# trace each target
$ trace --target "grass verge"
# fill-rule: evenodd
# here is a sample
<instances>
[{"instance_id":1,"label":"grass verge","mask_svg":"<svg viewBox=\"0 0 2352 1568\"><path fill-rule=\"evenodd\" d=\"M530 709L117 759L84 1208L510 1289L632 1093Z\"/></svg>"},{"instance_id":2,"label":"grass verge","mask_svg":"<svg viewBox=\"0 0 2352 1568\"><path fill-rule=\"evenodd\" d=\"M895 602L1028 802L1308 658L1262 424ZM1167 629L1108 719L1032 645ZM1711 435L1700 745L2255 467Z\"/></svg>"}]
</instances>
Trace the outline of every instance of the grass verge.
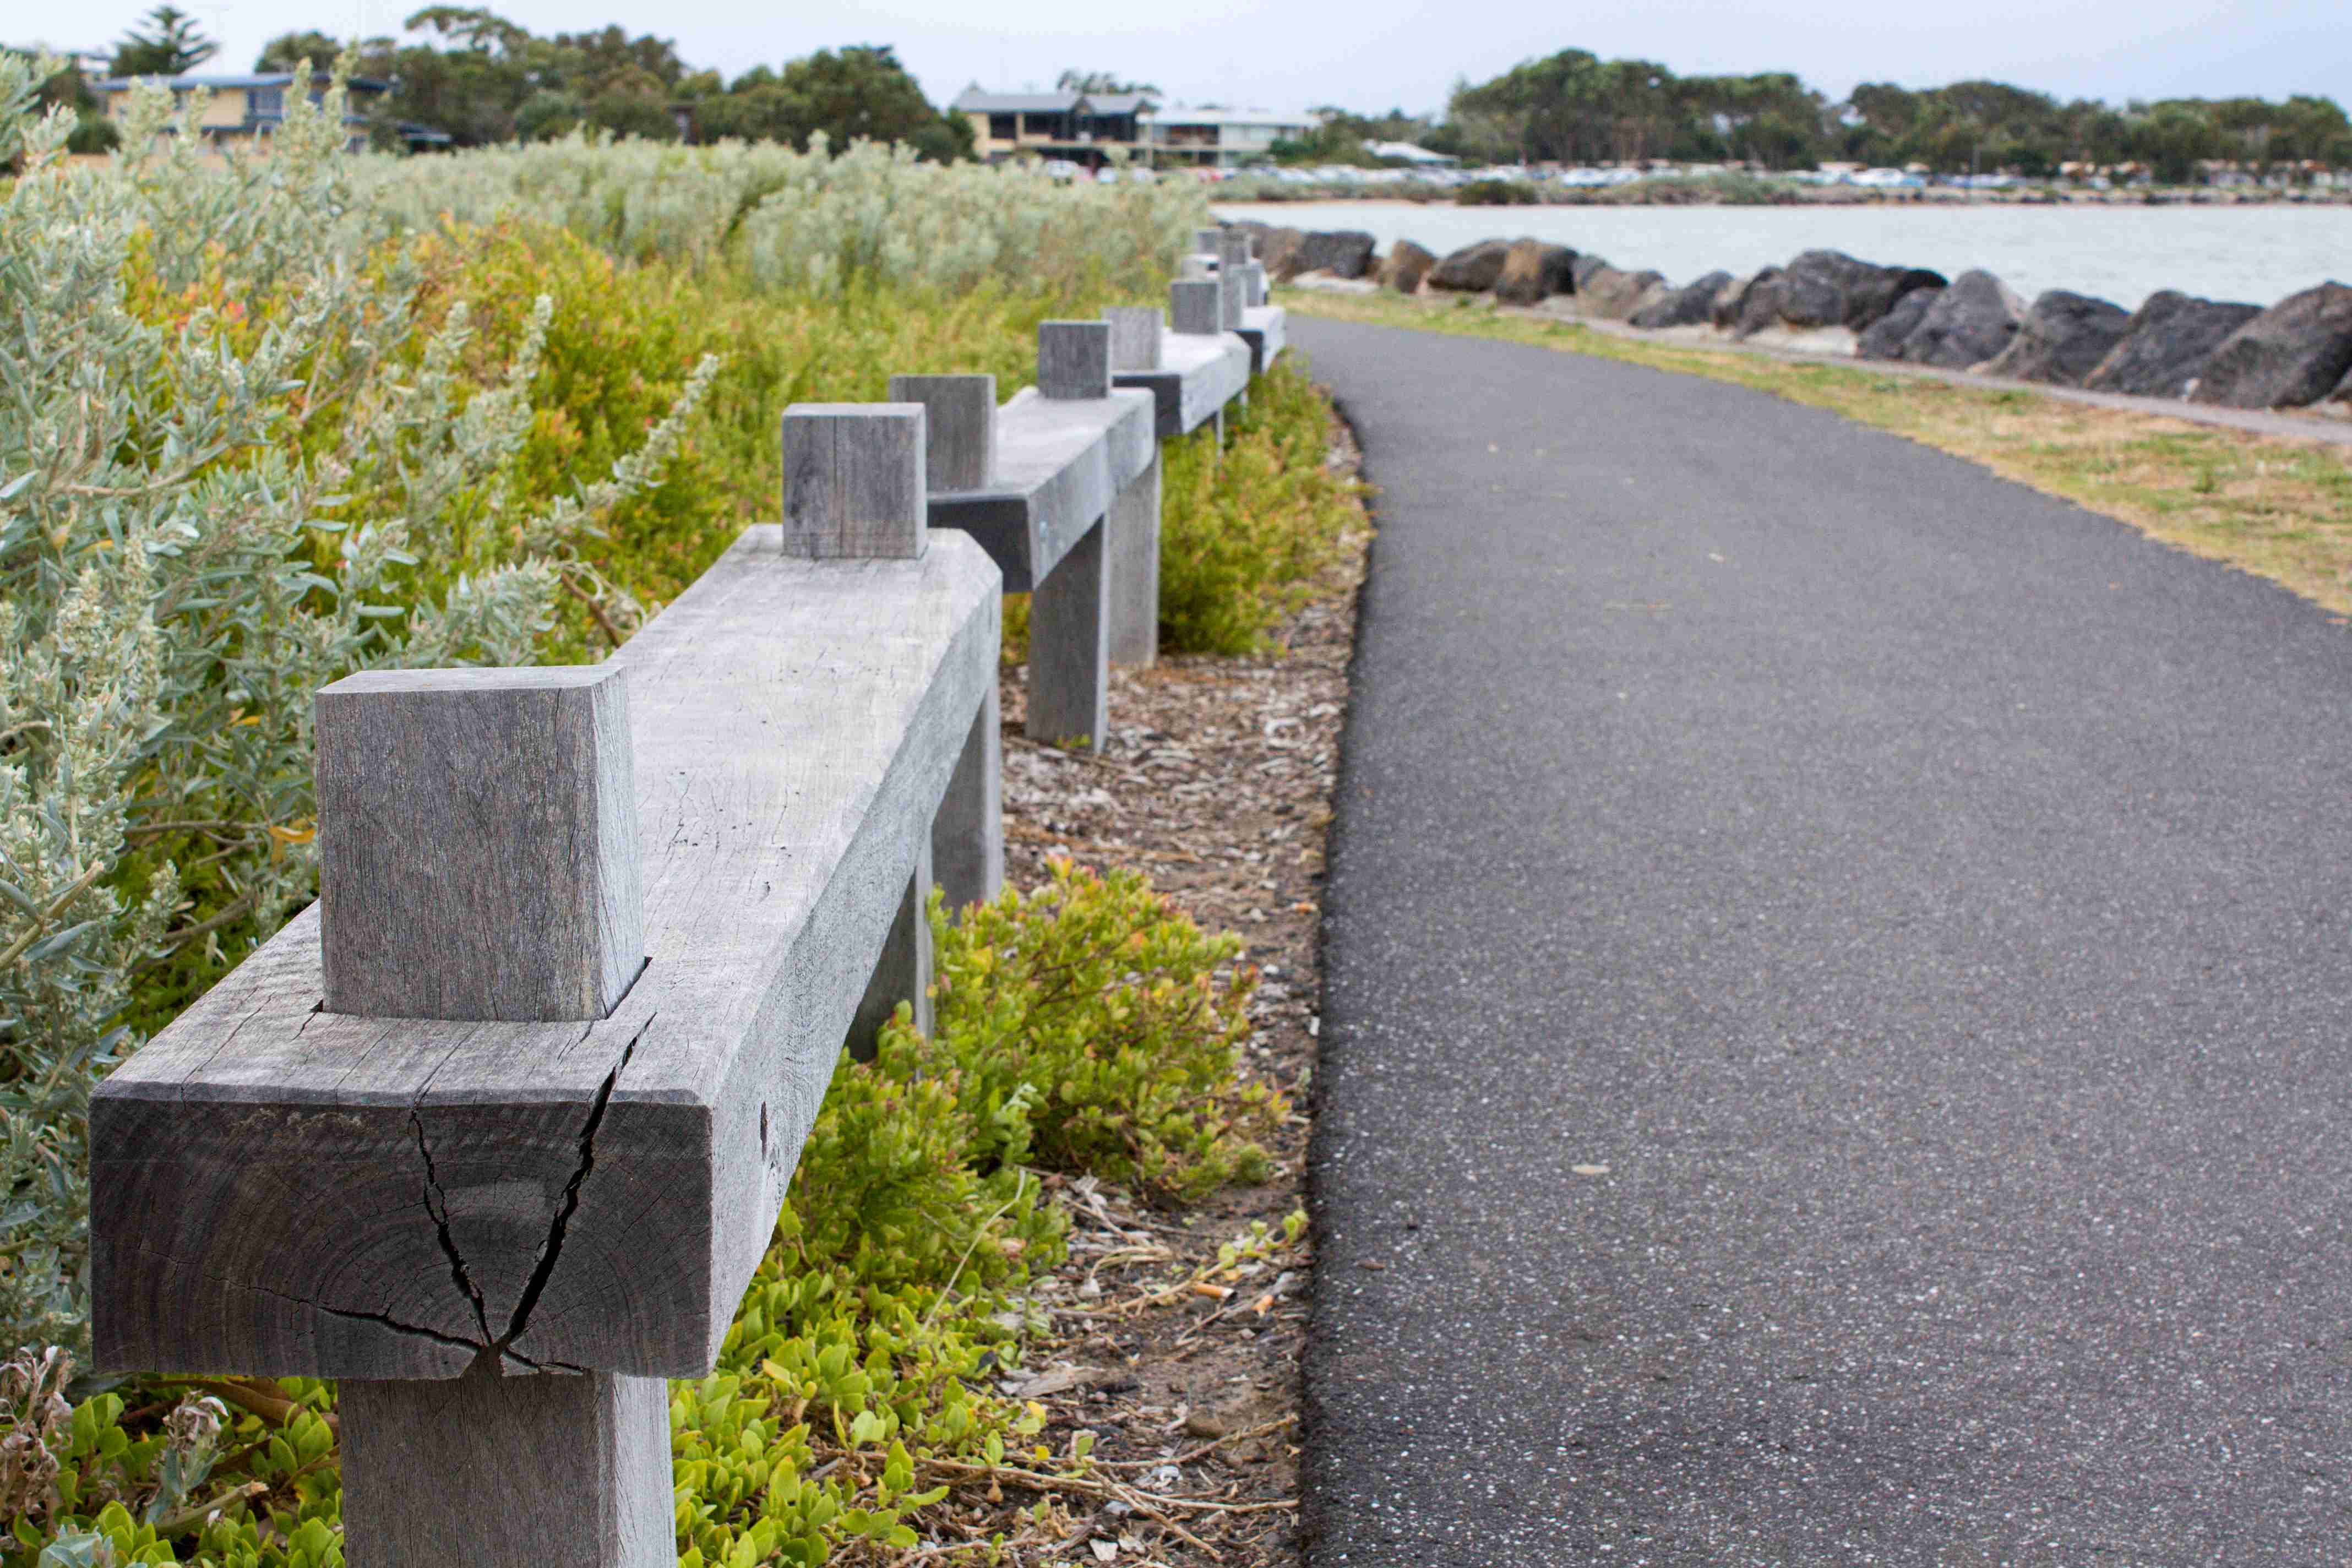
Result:
<instances>
[{"instance_id":1,"label":"grass verge","mask_svg":"<svg viewBox=\"0 0 2352 1568\"><path fill-rule=\"evenodd\" d=\"M1735 384L1833 412L1979 464L2000 475L2116 519L2176 548L2268 578L2341 616L2352 616L2352 448L2201 426L2156 414L2103 408L2013 389L1966 387L1872 367L1785 361L1733 350L1626 339L1574 322L1496 310L1490 304L1286 291L1281 302L1297 313L1530 343Z\"/></svg>"}]
</instances>

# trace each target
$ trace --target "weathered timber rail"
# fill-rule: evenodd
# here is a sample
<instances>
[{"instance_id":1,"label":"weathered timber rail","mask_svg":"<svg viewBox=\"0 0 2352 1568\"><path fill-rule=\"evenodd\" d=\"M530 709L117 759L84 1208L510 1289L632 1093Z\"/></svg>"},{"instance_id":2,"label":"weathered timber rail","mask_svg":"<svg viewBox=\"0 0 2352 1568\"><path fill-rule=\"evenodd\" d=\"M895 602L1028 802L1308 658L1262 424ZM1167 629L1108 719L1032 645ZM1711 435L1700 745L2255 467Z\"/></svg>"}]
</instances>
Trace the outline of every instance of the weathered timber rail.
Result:
<instances>
[{"instance_id":1,"label":"weathered timber rail","mask_svg":"<svg viewBox=\"0 0 2352 1568\"><path fill-rule=\"evenodd\" d=\"M1042 328L1038 382L998 407L991 377L895 377L889 404L793 405L782 426L782 522L750 529L710 570L604 664L593 668L383 671L337 681L315 703L322 896L100 1086L91 1114L94 1332L102 1366L341 1378L346 1548L353 1568L557 1563L644 1568L673 1561L666 1379L707 1374L767 1241L841 1048L862 1051L901 1001L927 1024L929 889L958 904L993 896L1003 878L997 672L1003 591L1032 592L1031 733L1101 743L1109 665L1155 658L1161 437L1197 428L1247 390L1251 350L1218 319L1208 334L1167 333L1149 309Z\"/></svg>"}]
</instances>

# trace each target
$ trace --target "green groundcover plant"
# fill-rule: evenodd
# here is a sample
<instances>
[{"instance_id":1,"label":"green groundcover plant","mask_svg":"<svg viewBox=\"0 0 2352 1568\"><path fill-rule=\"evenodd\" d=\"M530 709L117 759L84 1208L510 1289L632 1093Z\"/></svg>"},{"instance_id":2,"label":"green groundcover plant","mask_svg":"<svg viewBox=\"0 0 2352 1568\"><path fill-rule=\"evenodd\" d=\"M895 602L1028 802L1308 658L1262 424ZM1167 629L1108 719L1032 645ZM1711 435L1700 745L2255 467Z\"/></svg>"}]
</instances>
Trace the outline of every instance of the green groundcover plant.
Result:
<instances>
[{"instance_id":1,"label":"green groundcover plant","mask_svg":"<svg viewBox=\"0 0 2352 1568\"><path fill-rule=\"evenodd\" d=\"M339 93L292 110L268 158L208 159L189 132L205 105L139 93L112 160L76 166L60 156L69 123L33 112L37 68L0 56L0 1352L25 1346L0 1378L0 1562L323 1563L341 1558L332 1389L222 1378L75 1381L85 1347L86 1102L103 1073L271 933L316 890L308 708L316 687L360 668L598 658L692 580L746 523L773 517L775 421L793 400L875 400L899 370L992 372L1007 391L1028 378L1038 321L1155 294L1202 207L1190 187L1064 187L1003 171L939 172L871 147L829 160L777 149L667 149L588 141L404 163L342 152ZM988 1394L988 1372L1015 1360L1026 1271L1057 1258L1062 1225L1046 1184L1089 1172L1177 1197L1263 1168L1255 1142L1280 1101L1238 1081L1233 1049L1247 985L1228 945L1178 923L1138 879L1069 876L944 934L938 1035L893 1031L875 1065L843 1068L800 1167L793 1198L713 1378L673 1391L685 1561L812 1562L847 1540L898 1542L927 1494L925 1455L1000 1456L1035 1419ZM1328 406L1289 370L1272 377L1222 452L1206 437L1171 450L1167 638L1177 649L1255 647L1345 521L1347 487L1323 469Z\"/></svg>"},{"instance_id":2,"label":"green groundcover plant","mask_svg":"<svg viewBox=\"0 0 2352 1568\"><path fill-rule=\"evenodd\" d=\"M1208 430L1166 447L1160 583L1163 644L1174 651L1239 655L1258 652L1277 623L1313 594L1313 577L1329 562L1345 531L1362 518L1360 500L1368 487L1329 466L1328 458L1334 423L1328 395L1311 382L1297 356L1286 356L1252 385L1249 408L1234 423L1223 448Z\"/></svg>"},{"instance_id":3,"label":"green groundcover plant","mask_svg":"<svg viewBox=\"0 0 2352 1568\"><path fill-rule=\"evenodd\" d=\"M1003 1464L1042 1426L1042 1411L992 1392L992 1374L1018 1364L1027 1281L1065 1257L1066 1217L1047 1189L1059 1173L1096 1173L1172 1194L1263 1173L1265 1154L1252 1140L1286 1111L1281 1098L1238 1077L1255 972L1238 963L1235 940L1204 933L1134 873L1095 874L1062 865L1032 894L1012 891L951 922L934 906L940 971L935 1034L918 1035L902 1008L870 1065L844 1059L801 1156L772 1246L739 1309L712 1376L673 1384L670 1408L681 1564L816 1564L851 1543L913 1549L924 1510L945 1495L932 1461ZM310 1380L155 1379L68 1402L66 1353L26 1350L0 1367L0 1564L14 1568L147 1563L256 1568L330 1568L341 1561L334 1386ZM1244 1234L1227 1261L1296 1238L1297 1221L1285 1235Z\"/></svg>"}]
</instances>

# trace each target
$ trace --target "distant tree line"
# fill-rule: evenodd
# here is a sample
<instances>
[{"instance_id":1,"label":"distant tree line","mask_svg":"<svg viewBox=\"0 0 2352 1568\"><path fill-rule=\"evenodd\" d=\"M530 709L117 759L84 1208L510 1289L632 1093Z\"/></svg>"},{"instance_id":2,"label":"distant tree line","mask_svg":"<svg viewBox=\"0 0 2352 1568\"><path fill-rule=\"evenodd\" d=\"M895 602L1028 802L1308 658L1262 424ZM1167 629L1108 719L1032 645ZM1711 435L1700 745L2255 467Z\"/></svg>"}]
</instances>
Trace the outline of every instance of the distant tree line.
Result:
<instances>
[{"instance_id":1,"label":"distant tree line","mask_svg":"<svg viewBox=\"0 0 2352 1568\"><path fill-rule=\"evenodd\" d=\"M1471 156L1592 163L1664 158L1685 162L1746 161L1771 169L1806 168L1828 161L1925 165L1939 173L2011 171L2031 176L2053 174L2063 163L2143 163L2167 180L2186 180L2200 159L2233 160L2259 169L2306 160L2352 166L2352 127L2340 106L2326 99L2134 101L2121 108L1982 80L1913 91L1892 84L1864 84L1836 104L1790 73L1683 78L1651 61L1600 59L1582 50L1569 50L1454 91L1440 134Z\"/></svg>"},{"instance_id":2,"label":"distant tree line","mask_svg":"<svg viewBox=\"0 0 2352 1568\"><path fill-rule=\"evenodd\" d=\"M690 69L669 41L609 26L598 31L539 37L486 9L437 5L411 15L403 26L418 42L375 37L359 43L357 74L392 84L373 107L380 145L397 146L396 125L415 122L446 133L461 147L562 137L578 127L664 141L769 140L804 148L819 132L837 149L856 137L909 143L922 156L945 162L971 155L970 121L934 108L888 46L855 45L751 70L727 81L717 71ZM166 5L117 46L113 64L117 75L179 74L209 60L218 46L202 37L190 18ZM255 71L289 71L306 58L323 70L343 54L347 42L314 30L283 35L268 43L254 64ZM78 132L77 147L110 145L111 127L95 121L97 104L76 72L54 78L46 91L52 101L84 110L87 136Z\"/></svg>"},{"instance_id":3,"label":"distant tree line","mask_svg":"<svg viewBox=\"0 0 2352 1568\"><path fill-rule=\"evenodd\" d=\"M2034 177L2055 174L2067 163L2145 165L2168 183L2186 182L2202 160L2230 160L2258 173L2307 162L2352 168L2352 128L2342 107L2326 98L2135 100L2118 108L1986 80L1915 90L1886 83L1865 84L1834 103L1792 73L1682 77L1651 60L1609 60L1572 48L1520 65L1484 83L1457 85L1442 117L1410 116L1398 110L1377 119L1329 110L1315 136L1276 149L1286 162L1369 162L1360 148L1365 140L1407 141L1476 162L1632 163L1655 158L1683 163L1744 162L1772 170L1803 169L1835 161L1896 166L1919 163L1944 174L2010 172Z\"/></svg>"},{"instance_id":4,"label":"distant tree line","mask_svg":"<svg viewBox=\"0 0 2352 1568\"><path fill-rule=\"evenodd\" d=\"M2133 100L2119 108L1979 79L1925 89L1867 82L1835 102L1790 72L1679 77L1661 64L1569 49L1454 89L1443 116L1319 110L1314 133L1274 146L1280 163L1371 163L1365 142L1404 141L1476 162L1744 163L1769 170L1801 170L1832 161L2048 177L2068 163L2142 165L2168 183L2187 182L2203 160L2231 161L2259 174L2311 163L2352 169L2352 121L2327 98ZM614 26L541 37L486 9L436 5L405 19L409 43L381 37L361 42L359 73L393 84L376 106L382 144L397 145L396 124L423 123L467 146L558 137L581 127L658 140L772 140L803 147L821 131L835 147L859 137L906 142L935 161L971 156L974 139L967 119L935 109L887 45L853 45L737 75L689 68L670 41ZM195 68L217 51L188 16L163 3L116 47L116 74L173 74ZM256 70L287 70L305 58L321 68L342 54L344 42L314 30L278 37L262 51ZM83 110L77 148L103 147L112 139L85 83L68 70L47 85L49 101ZM1106 72L1066 70L1060 85L1078 91L1158 91Z\"/></svg>"}]
</instances>

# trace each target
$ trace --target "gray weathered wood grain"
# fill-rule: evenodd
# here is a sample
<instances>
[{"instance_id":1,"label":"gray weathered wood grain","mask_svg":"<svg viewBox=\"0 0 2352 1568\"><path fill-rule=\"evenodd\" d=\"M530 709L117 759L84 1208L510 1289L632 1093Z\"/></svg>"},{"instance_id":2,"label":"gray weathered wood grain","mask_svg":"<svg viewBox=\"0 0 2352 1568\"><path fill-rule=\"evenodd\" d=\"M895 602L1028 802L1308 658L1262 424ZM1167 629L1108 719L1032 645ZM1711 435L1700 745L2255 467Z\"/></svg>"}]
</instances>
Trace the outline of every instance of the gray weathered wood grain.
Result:
<instances>
[{"instance_id":1,"label":"gray weathered wood grain","mask_svg":"<svg viewBox=\"0 0 2352 1568\"><path fill-rule=\"evenodd\" d=\"M1261 375L1274 364L1286 345L1286 313L1282 307L1261 306L1244 310L1242 324L1235 331L1250 348L1252 376Z\"/></svg>"},{"instance_id":2,"label":"gray weathered wood grain","mask_svg":"<svg viewBox=\"0 0 2352 1568\"><path fill-rule=\"evenodd\" d=\"M1161 337L1165 330L1165 311L1156 307L1107 307L1102 313L1111 331L1111 368L1113 372L1153 370L1159 367Z\"/></svg>"},{"instance_id":3,"label":"gray weathered wood grain","mask_svg":"<svg viewBox=\"0 0 2352 1568\"><path fill-rule=\"evenodd\" d=\"M1051 400L1090 400L1107 397L1110 392L1111 351L1109 324L1101 321L1049 321L1039 323L1036 388L1041 395Z\"/></svg>"},{"instance_id":4,"label":"gray weathered wood grain","mask_svg":"<svg viewBox=\"0 0 2352 1568\"><path fill-rule=\"evenodd\" d=\"M1222 331L1220 285L1214 278L1194 281L1180 280L1171 284L1170 324L1172 333L1186 336L1213 336Z\"/></svg>"},{"instance_id":5,"label":"gray weathered wood grain","mask_svg":"<svg viewBox=\"0 0 2352 1568\"><path fill-rule=\"evenodd\" d=\"M934 819L932 834L933 875L950 910L998 897L1003 883L1003 836L1001 707L998 687L992 684L974 720Z\"/></svg>"},{"instance_id":6,"label":"gray weathered wood grain","mask_svg":"<svg viewBox=\"0 0 2352 1568\"><path fill-rule=\"evenodd\" d=\"M846 1036L845 1047L856 1059L871 1062L877 1057L880 1032L902 1003L909 1005L912 1026L924 1036L932 1033L933 954L926 907L934 880L929 826L919 837L919 853L917 864L887 933L865 992L856 1007Z\"/></svg>"},{"instance_id":7,"label":"gray weathered wood grain","mask_svg":"<svg viewBox=\"0 0 2352 1568\"><path fill-rule=\"evenodd\" d=\"M313 699L321 901L325 912L324 990L329 1010L352 1015L535 1021L597 1018L610 1011L642 965L645 949L625 669L614 668L379 671L356 674L324 688Z\"/></svg>"},{"instance_id":8,"label":"gray weathered wood grain","mask_svg":"<svg viewBox=\"0 0 2352 1568\"><path fill-rule=\"evenodd\" d=\"M810 559L917 558L925 550L927 414L921 404L792 405L782 421L782 553Z\"/></svg>"},{"instance_id":9,"label":"gray weathered wood grain","mask_svg":"<svg viewBox=\"0 0 2352 1568\"><path fill-rule=\"evenodd\" d=\"M1246 300L1245 269L1249 258L1250 240L1246 231L1227 228L1220 234L1217 281L1219 289L1220 327L1225 331L1234 331L1241 325Z\"/></svg>"},{"instance_id":10,"label":"gray weathered wood grain","mask_svg":"<svg viewBox=\"0 0 2352 1568\"><path fill-rule=\"evenodd\" d=\"M1156 452L1152 466L1118 493L1106 520L1109 577L1107 646L1112 663L1128 667L1144 667L1156 663L1158 646L1162 485L1162 468Z\"/></svg>"},{"instance_id":11,"label":"gray weathered wood grain","mask_svg":"<svg viewBox=\"0 0 2352 1568\"><path fill-rule=\"evenodd\" d=\"M992 374L893 374L888 383L890 402L923 405L927 413L926 479L928 488L936 490L980 489L990 482L994 446L994 424L997 406L996 380Z\"/></svg>"},{"instance_id":12,"label":"gray weathered wood grain","mask_svg":"<svg viewBox=\"0 0 2352 1568\"><path fill-rule=\"evenodd\" d=\"M1079 533L1106 513L1117 494L1156 458L1155 401L1132 391L1114 391L1104 399L1047 400L1025 387L999 410L994 479L988 489L972 492L934 492L929 500L930 527L965 532L980 542L1003 569L1007 592L1029 592L1048 575Z\"/></svg>"},{"instance_id":13,"label":"gray weathered wood grain","mask_svg":"<svg viewBox=\"0 0 2352 1568\"><path fill-rule=\"evenodd\" d=\"M1157 433L1162 440L1187 434L1215 417L1227 404L1245 392L1250 374L1251 356L1248 345L1234 334L1193 335L1172 331L1162 340L1162 367L1151 372L1118 373L1113 378L1118 386L1150 391L1154 397Z\"/></svg>"},{"instance_id":14,"label":"gray weathered wood grain","mask_svg":"<svg viewBox=\"0 0 2352 1568\"><path fill-rule=\"evenodd\" d=\"M1108 584L1105 543L1106 523L1097 521L1070 548L1055 572L1034 590L1031 605L1026 732L1030 739L1059 746L1082 742L1088 752L1100 752L1108 730Z\"/></svg>"},{"instance_id":15,"label":"gray weathered wood grain","mask_svg":"<svg viewBox=\"0 0 2352 1568\"><path fill-rule=\"evenodd\" d=\"M343 1549L350 1568L434 1568L458 1562L473 1568L670 1568L676 1562L667 1386L661 1379L609 1375L497 1377L487 1361L474 1374L442 1382L391 1383L348 1379L341 1387Z\"/></svg>"},{"instance_id":16,"label":"gray weathered wood grain","mask_svg":"<svg viewBox=\"0 0 2352 1568\"><path fill-rule=\"evenodd\" d=\"M769 1236L789 1174L975 715L995 681L1001 574L971 540L945 534L919 560L814 562L784 557L779 528L755 528L614 658L628 670L647 965L608 1018L563 1024L367 1018L325 1012L318 909L305 911L102 1084L92 1111L92 1270L98 1354L102 1365L369 1378L449 1378L493 1346L509 1370L578 1366L651 1377L704 1373Z\"/></svg>"}]
</instances>

